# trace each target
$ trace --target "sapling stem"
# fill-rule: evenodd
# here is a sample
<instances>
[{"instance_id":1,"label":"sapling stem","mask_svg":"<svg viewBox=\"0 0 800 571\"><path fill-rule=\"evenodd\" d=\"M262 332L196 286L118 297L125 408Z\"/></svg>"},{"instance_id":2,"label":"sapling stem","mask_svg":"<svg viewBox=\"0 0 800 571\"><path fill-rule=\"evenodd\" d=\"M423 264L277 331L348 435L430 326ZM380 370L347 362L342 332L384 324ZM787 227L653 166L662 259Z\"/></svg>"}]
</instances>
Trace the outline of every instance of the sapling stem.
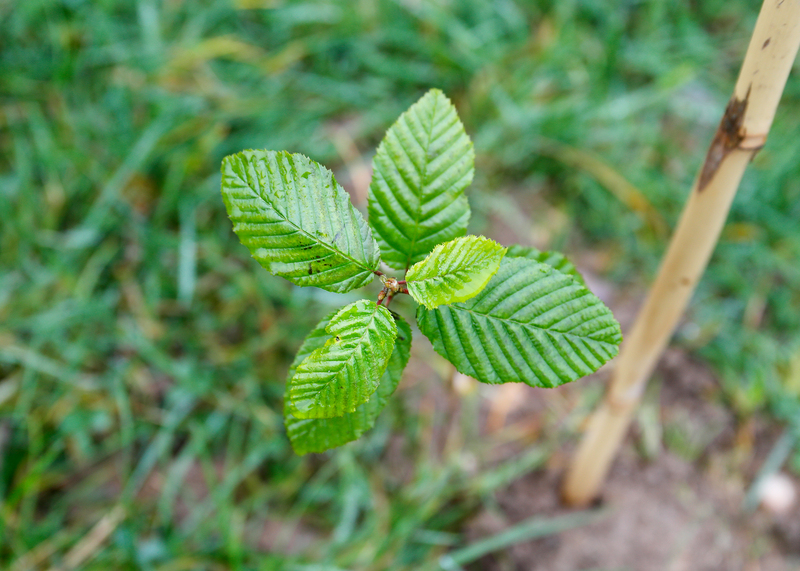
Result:
<instances>
[{"instance_id":1,"label":"sapling stem","mask_svg":"<svg viewBox=\"0 0 800 571\"><path fill-rule=\"evenodd\" d=\"M378 296L377 305L383 305L387 308L396 294L409 294L405 280L398 280L392 277L386 277L382 274L381 279L385 285Z\"/></svg>"},{"instance_id":2,"label":"sapling stem","mask_svg":"<svg viewBox=\"0 0 800 571\"><path fill-rule=\"evenodd\" d=\"M654 283L632 329L624 341L606 397L591 417L587 431L567 472L563 490L564 501L573 505L586 505L596 497L625 434L651 373L685 309L713 251L746 166L764 145L781 95L800 44L800 0L766 0L763 4L731 99L708 151Z\"/></svg>"}]
</instances>

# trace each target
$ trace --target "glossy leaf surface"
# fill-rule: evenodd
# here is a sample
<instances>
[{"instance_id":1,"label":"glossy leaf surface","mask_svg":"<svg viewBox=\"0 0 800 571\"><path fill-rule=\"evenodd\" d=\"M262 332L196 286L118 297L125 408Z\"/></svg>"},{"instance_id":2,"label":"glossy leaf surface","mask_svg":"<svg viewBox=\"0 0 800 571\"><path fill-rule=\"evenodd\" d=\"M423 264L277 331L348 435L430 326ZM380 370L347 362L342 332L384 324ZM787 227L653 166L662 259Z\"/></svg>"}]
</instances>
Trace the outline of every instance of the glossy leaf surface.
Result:
<instances>
[{"instance_id":1,"label":"glossy leaf surface","mask_svg":"<svg viewBox=\"0 0 800 571\"><path fill-rule=\"evenodd\" d=\"M341 309L328 323L325 330L329 337L325 344L311 352L298 366L289 384L288 392L292 415L299 419L310 418L329 418L341 416L354 410L369 399L378 386L394 347L397 330L394 319L390 311L372 301L360 300Z\"/></svg>"},{"instance_id":2,"label":"glossy leaf surface","mask_svg":"<svg viewBox=\"0 0 800 571\"><path fill-rule=\"evenodd\" d=\"M423 260L412 266L406 274L407 285L410 295L418 302L431 309L444 304L450 304L465 301L479 293L497 271L506 249L495 242L482 236L465 236L439 245Z\"/></svg>"},{"instance_id":3,"label":"glossy leaf surface","mask_svg":"<svg viewBox=\"0 0 800 571\"><path fill-rule=\"evenodd\" d=\"M440 90L433 89L406 111L388 131L378 149L373 161L373 175L368 198L369 221L379 242L384 262L394 269L402 270L421 260L438 244L465 235L470 212L464 190L472 180L474 172L474 153L472 143L467 135L452 103Z\"/></svg>"},{"instance_id":4,"label":"glossy leaf surface","mask_svg":"<svg viewBox=\"0 0 800 571\"><path fill-rule=\"evenodd\" d=\"M572 262L562 253L555 251L541 251L534 247L517 245L508 246L507 257L523 257L535 261L549 265L561 272L570 275L580 283L586 285L583 277Z\"/></svg>"},{"instance_id":5,"label":"glossy leaf surface","mask_svg":"<svg viewBox=\"0 0 800 571\"><path fill-rule=\"evenodd\" d=\"M234 231L256 260L271 273L285 278L300 286L315 286L334 292L345 292L370 283L380 262L380 251L363 216L353 207L345 190L338 184L329 170L303 155L284 152L247 150L227 157L222 162L222 194Z\"/></svg>"},{"instance_id":6,"label":"glossy leaf surface","mask_svg":"<svg viewBox=\"0 0 800 571\"><path fill-rule=\"evenodd\" d=\"M376 419L397 387L409 358L411 343L411 329L407 322L397 315L393 314L397 328L397 336L394 348L376 391L367 402L360 405L351 413L347 413L339 417L322 419L298 419L292 416L289 405L289 396L287 390L284 408L284 420L288 436L296 453L301 455L313 452L322 452L355 440L374 425ZM297 354L289 372L289 379L291 379L298 365L311 353L324 345L329 336L324 329L334 314L331 314L320 322L317 326L307 337Z\"/></svg>"},{"instance_id":7,"label":"glossy leaf surface","mask_svg":"<svg viewBox=\"0 0 800 571\"><path fill-rule=\"evenodd\" d=\"M497 273L479 294L466 302L429 310L420 306L416 315L420 329L431 341L436 351L453 363L459 371L487 383L524 382L532 386L553 387L575 380L596 370L616 355L622 338L619 326L608 308L586 288L571 277L543 264L521 257L505 257Z\"/></svg>"}]
</instances>

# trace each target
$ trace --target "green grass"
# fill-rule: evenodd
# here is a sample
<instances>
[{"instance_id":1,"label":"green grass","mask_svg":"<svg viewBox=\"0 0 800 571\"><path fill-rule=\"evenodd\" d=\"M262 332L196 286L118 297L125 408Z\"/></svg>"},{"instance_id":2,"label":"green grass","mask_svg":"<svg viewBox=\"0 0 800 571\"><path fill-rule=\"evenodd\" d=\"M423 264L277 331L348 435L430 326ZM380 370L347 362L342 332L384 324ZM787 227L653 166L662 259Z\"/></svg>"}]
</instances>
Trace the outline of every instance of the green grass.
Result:
<instances>
[{"instance_id":1,"label":"green grass","mask_svg":"<svg viewBox=\"0 0 800 571\"><path fill-rule=\"evenodd\" d=\"M0 1L0 568L23 569L32 556L40 569L59 562L118 503L126 514L80 569L417 569L464 544L459 525L516 476L544 460L491 466L492 438L455 438L469 443L437 455L429 438L446 423L432 411L412 405L434 377L407 389L364 441L318 458L296 458L283 433L280 414L285 370L302 338L336 301L323 291L297 289L261 270L234 237L219 194L221 157L248 147L304 152L347 177L347 160L334 143L350 137L361 153L370 153L392 121L432 85L452 97L477 148L476 180L469 192L475 233L503 225L515 228L520 241L576 253L588 248L605 256L605 274L626 292L641 288L652 276L731 89L757 13L751 3L716 0L689 6L660 0L623 3L465 0L461 2L239 0L229 1ZM677 341L707 359L720 373L728 402L741 415L767 409L783 419L797 418L800 389L800 162L796 161L800 79L791 78L769 141L747 172L723 237ZM402 477L386 460L403 458ZM295 524L303 540L288 549ZM564 434L550 434L545 445L557 446ZM466 412L477 407L474 395L461 404ZM270 541L255 547L265 528Z\"/></svg>"}]
</instances>

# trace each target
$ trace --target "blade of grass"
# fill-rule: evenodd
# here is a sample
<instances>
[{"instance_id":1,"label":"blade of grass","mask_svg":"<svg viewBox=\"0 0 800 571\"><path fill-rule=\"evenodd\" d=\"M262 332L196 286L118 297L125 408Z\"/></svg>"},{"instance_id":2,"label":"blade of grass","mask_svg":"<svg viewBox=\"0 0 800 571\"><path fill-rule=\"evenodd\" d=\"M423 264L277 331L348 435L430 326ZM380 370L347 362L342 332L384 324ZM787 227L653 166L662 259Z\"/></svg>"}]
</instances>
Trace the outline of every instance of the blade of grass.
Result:
<instances>
[{"instance_id":1,"label":"blade of grass","mask_svg":"<svg viewBox=\"0 0 800 571\"><path fill-rule=\"evenodd\" d=\"M50 571L71 571L78 568L89 559L93 557L103 544L125 518L126 514L125 509L118 505L107 514L71 549L67 552L61 565L50 568Z\"/></svg>"},{"instance_id":2,"label":"blade of grass","mask_svg":"<svg viewBox=\"0 0 800 571\"><path fill-rule=\"evenodd\" d=\"M611 513L607 510L591 510L562 515L549 518L535 517L519 523L491 537L476 542L466 547L451 552L443 556L439 560L440 567L447 571L458 570L464 565L471 563L486 555L509 547L518 543L563 532L572 529L598 522Z\"/></svg>"},{"instance_id":3,"label":"blade of grass","mask_svg":"<svg viewBox=\"0 0 800 571\"><path fill-rule=\"evenodd\" d=\"M790 455L798 439L797 435L792 427L786 429L773 446L764 462L753 481L744 498L742 504L742 509L746 512L752 512L758 507L761 491L763 484L768 477L778 471Z\"/></svg>"}]
</instances>

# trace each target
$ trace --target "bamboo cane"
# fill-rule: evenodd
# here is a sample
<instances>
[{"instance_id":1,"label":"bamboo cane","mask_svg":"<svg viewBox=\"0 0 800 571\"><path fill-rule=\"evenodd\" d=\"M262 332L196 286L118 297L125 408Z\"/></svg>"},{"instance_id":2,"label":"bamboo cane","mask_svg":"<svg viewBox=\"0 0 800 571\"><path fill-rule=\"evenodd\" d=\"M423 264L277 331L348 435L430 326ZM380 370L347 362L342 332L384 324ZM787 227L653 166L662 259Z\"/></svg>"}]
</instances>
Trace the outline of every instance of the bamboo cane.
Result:
<instances>
[{"instance_id":1,"label":"bamboo cane","mask_svg":"<svg viewBox=\"0 0 800 571\"><path fill-rule=\"evenodd\" d=\"M590 419L587 430L567 472L562 492L565 502L574 505L585 505L596 497L629 425L631 418L658 359L668 342L710 258L746 166L765 143L781 95L800 44L800 0L764 0L734 91L691 192L655 281L630 333L626 337L605 398Z\"/></svg>"}]
</instances>

